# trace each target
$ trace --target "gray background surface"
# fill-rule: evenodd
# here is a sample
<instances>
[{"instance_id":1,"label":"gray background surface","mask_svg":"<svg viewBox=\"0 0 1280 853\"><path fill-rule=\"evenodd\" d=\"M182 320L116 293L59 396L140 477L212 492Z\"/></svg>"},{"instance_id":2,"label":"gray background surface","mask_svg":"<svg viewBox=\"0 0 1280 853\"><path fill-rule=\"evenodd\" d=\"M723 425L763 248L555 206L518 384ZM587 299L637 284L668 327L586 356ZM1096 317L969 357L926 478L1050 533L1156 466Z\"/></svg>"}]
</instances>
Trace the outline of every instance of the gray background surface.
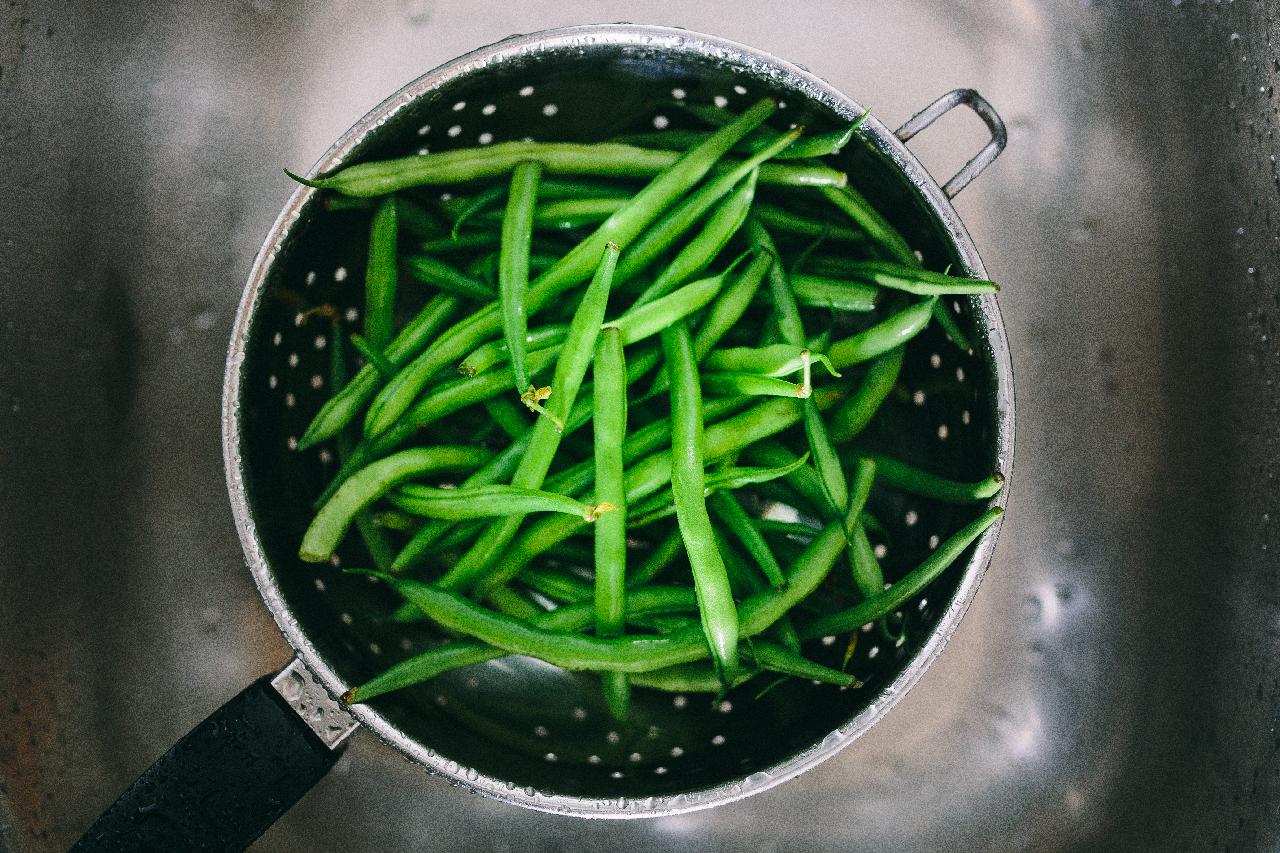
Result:
<instances>
[{"instance_id":1,"label":"gray background surface","mask_svg":"<svg viewBox=\"0 0 1280 853\"><path fill-rule=\"evenodd\" d=\"M233 311L253 254L291 188L279 166L304 167L386 93L452 56L506 35L560 24L617 20L680 25L737 39L806 65L896 124L945 89L977 87L1010 124L1009 150L957 203L1002 294L1018 385L1017 474L1001 544L975 604L943 657L888 719L834 761L776 790L711 812L638 823L594 823L527 812L452 790L362 733L328 778L259 842L260 850L439 848L448 850L715 849L1257 849L1280 841L1280 589L1276 588L1280 277L1276 150L1279 8L1258 3L918 2L891 3L392 2L49 4L2 0L0 21L0 847L60 850L158 753L251 679L290 658L245 569L225 495L219 445L219 390ZM983 141L977 119L955 115L911 144L943 178Z\"/></svg>"}]
</instances>

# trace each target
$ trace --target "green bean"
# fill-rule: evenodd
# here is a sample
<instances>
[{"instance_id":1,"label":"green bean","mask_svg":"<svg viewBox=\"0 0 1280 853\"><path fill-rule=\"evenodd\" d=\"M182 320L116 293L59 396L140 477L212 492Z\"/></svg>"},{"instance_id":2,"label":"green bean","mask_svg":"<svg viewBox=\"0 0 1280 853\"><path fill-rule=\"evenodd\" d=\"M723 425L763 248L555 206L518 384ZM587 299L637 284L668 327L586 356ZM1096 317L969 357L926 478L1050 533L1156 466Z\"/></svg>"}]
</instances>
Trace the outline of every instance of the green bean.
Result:
<instances>
[{"instance_id":1,"label":"green bean","mask_svg":"<svg viewBox=\"0 0 1280 853\"><path fill-rule=\"evenodd\" d=\"M725 276L722 274L691 283L653 301L633 308L608 324L619 330L624 345L630 345L659 333L673 324L704 307L714 299L723 284Z\"/></svg>"},{"instance_id":2,"label":"green bean","mask_svg":"<svg viewBox=\"0 0 1280 853\"><path fill-rule=\"evenodd\" d=\"M850 205L845 208L855 219L862 215L874 221L872 231L882 234L881 245L887 248L888 254L905 268L918 270L921 274L920 261L899 234L855 191L845 190L832 192L828 197L841 206ZM956 347L963 351L970 350L970 343L954 317L947 313L946 306L934 301L933 316ZM836 266L840 273L858 273L860 261L845 261L841 259ZM922 292L921 287L916 287L914 292ZM926 273L930 275L941 275L937 273ZM923 292L929 292L926 286Z\"/></svg>"},{"instance_id":3,"label":"green bean","mask_svg":"<svg viewBox=\"0 0 1280 853\"><path fill-rule=\"evenodd\" d=\"M727 686L721 679L714 667L704 661L676 665L648 672L634 673L629 676L634 686L671 693L710 693L720 695L727 687L731 689L747 682L759 675L761 671L743 666Z\"/></svg>"},{"instance_id":4,"label":"green bean","mask_svg":"<svg viewBox=\"0 0 1280 853\"><path fill-rule=\"evenodd\" d=\"M581 216L593 212L606 211L601 219L612 213L616 206L597 205L593 207L591 203L625 200L634 195L635 189L598 182L549 178L540 182L538 194L539 199L567 201L581 207L547 209L549 205L541 204L535 209L534 224L538 225L540 216L544 221L565 216ZM463 197L455 199L457 203L453 236L457 237L460 226L465 221L483 212L505 197L507 190L505 185L499 184L488 188L469 198ZM495 222L496 210L483 217L487 225Z\"/></svg>"},{"instance_id":5,"label":"green bean","mask_svg":"<svg viewBox=\"0 0 1280 853\"><path fill-rule=\"evenodd\" d=\"M720 349L710 352L703 361L704 368L710 371L745 372L766 376L784 376L805 370L810 363L821 363L833 377L841 376L832 366L829 357L819 352L814 352L805 347L792 344L776 344L765 347L737 347Z\"/></svg>"},{"instance_id":6,"label":"green bean","mask_svg":"<svg viewBox=\"0 0 1280 853\"><path fill-rule=\"evenodd\" d=\"M505 656L508 652L482 643L467 641L457 641L423 652L395 665L376 677L346 692L342 699L348 703L365 702L379 695L427 681L449 671ZM653 614L687 612L697 607L693 591L674 587L649 587L634 592L628 598L626 616L633 619ZM593 615L591 605L566 606L530 617L531 624L548 631L565 632L580 631L590 625Z\"/></svg>"},{"instance_id":7,"label":"green bean","mask_svg":"<svg viewBox=\"0 0 1280 853\"><path fill-rule=\"evenodd\" d=\"M519 163L512 172L506 210L501 226L502 239L498 273L504 335L515 381L517 394L523 394L530 386L525 367L525 342L527 331L527 319L525 309L525 298L529 282L529 257L532 238L532 222L542 167L536 163Z\"/></svg>"},{"instance_id":8,"label":"green bean","mask_svg":"<svg viewBox=\"0 0 1280 853\"><path fill-rule=\"evenodd\" d=\"M387 431L365 442L371 456L379 456L392 451L418 431L457 411L493 398L512 386L513 375L509 367L472 376L451 380L433 389L419 400ZM526 368L534 375L548 368L561 351L561 347L550 347L527 353Z\"/></svg>"},{"instance_id":9,"label":"green bean","mask_svg":"<svg viewBox=\"0 0 1280 853\"><path fill-rule=\"evenodd\" d=\"M847 442L858 435L870 422L896 383L903 363L904 347L900 346L892 349L872 361L857 391L839 406L830 418L832 438L837 443Z\"/></svg>"},{"instance_id":10,"label":"green bean","mask_svg":"<svg viewBox=\"0 0 1280 853\"><path fill-rule=\"evenodd\" d=\"M606 326L600 333L594 368L594 426L595 493L598 498L617 508L595 526L594 549L595 584L594 589L596 636L615 636L622 633L624 608L627 548L626 539L626 505L622 446L625 439L627 422L626 373L622 339L617 328ZM604 696L611 713L619 720L627 720L630 700L630 686L625 674L609 673L603 675Z\"/></svg>"},{"instance_id":11,"label":"green bean","mask_svg":"<svg viewBox=\"0 0 1280 853\"><path fill-rule=\"evenodd\" d=\"M786 476L804 466L808 459L808 453L774 467L743 467L729 466L705 475L704 496L709 498L714 492L736 490L751 485L766 483ZM658 494L633 508L631 524L636 527L645 525L669 516L675 512L673 495L669 492L665 494Z\"/></svg>"},{"instance_id":12,"label":"green bean","mask_svg":"<svg viewBox=\"0 0 1280 853\"><path fill-rule=\"evenodd\" d=\"M635 195L638 188L607 181L552 177L544 180L539 192L540 197L549 200L584 200L617 198L628 199Z\"/></svg>"},{"instance_id":13,"label":"green bean","mask_svg":"<svg viewBox=\"0 0 1280 853\"><path fill-rule=\"evenodd\" d=\"M996 294L1000 287L991 281L953 276L921 269L918 265L909 266L885 261L853 261L848 264L848 276L879 286L924 296L943 295Z\"/></svg>"},{"instance_id":14,"label":"green bean","mask_svg":"<svg viewBox=\"0 0 1280 853\"><path fill-rule=\"evenodd\" d=\"M393 318L397 286L397 244L398 238L397 207L394 198L388 198L381 203L373 215L370 231L368 254L365 277L366 297L364 320L365 336L373 348L382 350L393 338Z\"/></svg>"},{"instance_id":15,"label":"green bean","mask_svg":"<svg viewBox=\"0 0 1280 853\"><path fill-rule=\"evenodd\" d=\"M539 512L564 513L577 516L589 522L609 513L614 507L609 504L588 505L570 497L540 490L501 485L494 485L443 489L414 484L406 484L387 496L392 504L401 510L418 516L458 521L493 516L520 515Z\"/></svg>"},{"instance_id":16,"label":"green bean","mask_svg":"<svg viewBox=\"0 0 1280 853\"><path fill-rule=\"evenodd\" d=\"M619 252L618 246L611 243L606 245L596 273L573 316L552 381L548 417L538 419L524 457L512 478L512 485L535 489L541 486L560 443L562 431L593 355L607 303ZM513 514L491 525L453 567L438 582L442 589L460 589L470 585L508 544L518 531L522 518Z\"/></svg>"},{"instance_id":17,"label":"green bean","mask_svg":"<svg viewBox=\"0 0 1280 853\"><path fill-rule=\"evenodd\" d=\"M472 376L481 373L507 359L507 344L505 340L493 340L477 348L459 364L458 369L463 375ZM567 324L554 324L527 331L525 337L526 351L542 349L562 344L568 329Z\"/></svg>"},{"instance_id":18,"label":"green bean","mask_svg":"<svg viewBox=\"0 0 1280 853\"><path fill-rule=\"evenodd\" d=\"M341 387L321 408L299 440L299 450L306 449L338 434L382 385L377 367L365 365L352 380ZM457 297L441 295L433 298L387 346L384 351L385 358L398 369L424 347L455 311L459 303Z\"/></svg>"},{"instance_id":19,"label":"green bean","mask_svg":"<svg viewBox=\"0 0 1280 853\"><path fill-rule=\"evenodd\" d=\"M795 400L775 399L757 405L740 414L708 427L704 433L703 446L706 460L710 462L730 456L795 424L800 418L800 411ZM577 532L582 525L570 519L563 521L542 520L531 526L503 558L501 568L486 579L485 586L502 583L514 576L534 557ZM632 506L669 483L671 474L671 455L665 451L648 456L632 465L625 478L627 503Z\"/></svg>"},{"instance_id":20,"label":"green bean","mask_svg":"<svg viewBox=\"0 0 1280 853\"><path fill-rule=\"evenodd\" d=\"M399 573L421 563L424 558L432 552L432 547L453 529L453 523L445 520L434 520L426 523L401 550L391 563L389 571ZM462 482L463 487L489 485L508 478L513 474L525 451L532 430L530 427L521 438L515 440L504 450Z\"/></svg>"},{"instance_id":21,"label":"green bean","mask_svg":"<svg viewBox=\"0 0 1280 853\"><path fill-rule=\"evenodd\" d=\"M594 586L590 583L561 571L529 567L521 576L520 580L532 589L551 599L572 604L594 600ZM596 623L596 634L601 633L598 625L599 617L597 608ZM620 609L617 617L620 625L624 613Z\"/></svg>"},{"instance_id":22,"label":"green bean","mask_svg":"<svg viewBox=\"0 0 1280 853\"><path fill-rule=\"evenodd\" d=\"M694 337L694 351L696 359L701 362L724 336L732 328L741 320L774 260L772 256L765 253L756 253L748 264L727 286L723 286Z\"/></svg>"},{"instance_id":23,"label":"green bean","mask_svg":"<svg viewBox=\"0 0 1280 853\"><path fill-rule=\"evenodd\" d=\"M607 198L564 199L540 203L534 210L531 223L535 228L554 230L571 230L601 223L627 203L628 197L611 197ZM479 220L488 226L500 225L503 217L496 211L479 216Z\"/></svg>"},{"instance_id":24,"label":"green bean","mask_svg":"<svg viewBox=\"0 0 1280 853\"><path fill-rule=\"evenodd\" d=\"M809 660L795 652L780 645L758 640L751 643L751 655L762 669L786 675L843 687L857 687L862 685L854 676Z\"/></svg>"},{"instance_id":25,"label":"green bean","mask_svg":"<svg viewBox=\"0 0 1280 853\"><path fill-rule=\"evenodd\" d=\"M865 243L868 235L861 231L820 221L773 204L759 203L753 207L753 213L761 223L777 233L790 234L796 236L835 240L844 242Z\"/></svg>"},{"instance_id":26,"label":"green bean","mask_svg":"<svg viewBox=\"0 0 1280 853\"><path fill-rule=\"evenodd\" d=\"M833 510L837 515L842 514L849 503L849 490L843 467L829 436L823 417L811 400L806 400L804 408L804 425L810 449L813 455L814 467L817 471L825 494Z\"/></svg>"},{"instance_id":27,"label":"green bean","mask_svg":"<svg viewBox=\"0 0 1280 853\"><path fill-rule=\"evenodd\" d=\"M517 439L521 437L530 425L526 419L524 409L508 397L498 397L493 399L485 401L483 405L493 421L510 439Z\"/></svg>"},{"instance_id":28,"label":"green bean","mask_svg":"<svg viewBox=\"0 0 1280 853\"><path fill-rule=\"evenodd\" d=\"M918 566L889 588L848 609L816 619L800 629L801 639L811 639L855 630L895 611L922 591L959 557L963 552L997 520L1003 511L1000 507L992 507L946 540Z\"/></svg>"},{"instance_id":29,"label":"green bean","mask_svg":"<svg viewBox=\"0 0 1280 853\"><path fill-rule=\"evenodd\" d=\"M634 307L644 306L669 293L678 286L704 270L719 254L722 249L741 227L749 211L754 195L758 171L753 170L735 190L731 192L708 218L702 230L667 264L651 285L636 298Z\"/></svg>"},{"instance_id":30,"label":"green bean","mask_svg":"<svg viewBox=\"0 0 1280 853\"><path fill-rule=\"evenodd\" d=\"M876 476L876 464L870 459L861 459L856 463L850 499L845 515L845 529L850 538L850 546L847 552L853 580L861 595L868 598L882 591L884 582L883 573L860 522L860 518Z\"/></svg>"},{"instance_id":31,"label":"green bean","mask_svg":"<svg viewBox=\"0 0 1280 853\"><path fill-rule=\"evenodd\" d=\"M589 669L628 672L643 672L706 658L711 651L701 624L657 638L631 635L615 638L565 636L492 613L466 599L433 586L375 573L442 627L467 634L512 653L530 655L569 670ZM741 637L751 637L766 630L794 606L809 596L829 573L846 544L840 524L828 525L795 562L784 587L756 592L738 607ZM647 588L635 589L628 598L634 602Z\"/></svg>"},{"instance_id":32,"label":"green bean","mask_svg":"<svg viewBox=\"0 0 1280 853\"><path fill-rule=\"evenodd\" d=\"M721 199L753 171L785 146L783 140L760 152L696 190L681 203L629 245L620 266L619 281L628 281L664 253L677 239L691 228Z\"/></svg>"},{"instance_id":33,"label":"green bean","mask_svg":"<svg viewBox=\"0 0 1280 853\"><path fill-rule=\"evenodd\" d=\"M776 154L774 159L805 159L836 154L850 141L858 125L852 124L840 130L800 137ZM616 137L610 141L641 147L665 149L683 149L699 143L709 135L708 131L669 129L657 132L628 134ZM736 153L745 154L755 153L775 143L779 136L775 134L756 132L734 148Z\"/></svg>"},{"instance_id":34,"label":"green bean","mask_svg":"<svg viewBox=\"0 0 1280 853\"><path fill-rule=\"evenodd\" d=\"M881 484L907 493L948 503L959 504L982 502L995 496L1003 488L1005 477L998 471L978 482L962 482L941 477L882 454L856 450L853 460L868 460L875 463L877 482Z\"/></svg>"},{"instance_id":35,"label":"green bean","mask_svg":"<svg viewBox=\"0 0 1280 853\"><path fill-rule=\"evenodd\" d=\"M383 570L388 567L392 559L392 546L384 530L375 525L367 510L357 513L355 520L358 533L374 565ZM345 348L342 344L340 321L335 317L332 323L332 340L330 370L330 387L342 388L348 377L346 354ZM340 432L336 441L339 464L344 464L352 451L352 438L349 434Z\"/></svg>"},{"instance_id":36,"label":"green bean","mask_svg":"<svg viewBox=\"0 0 1280 853\"><path fill-rule=\"evenodd\" d=\"M410 533L416 531L420 526L421 520L399 510L384 510L371 514L371 520L377 527L387 530Z\"/></svg>"},{"instance_id":37,"label":"green bean","mask_svg":"<svg viewBox=\"0 0 1280 853\"><path fill-rule=\"evenodd\" d=\"M371 364L376 368L379 374L386 378L394 374L395 369L379 349L375 348L369 341L359 334L353 333L349 337L352 346Z\"/></svg>"},{"instance_id":38,"label":"green bean","mask_svg":"<svg viewBox=\"0 0 1280 853\"><path fill-rule=\"evenodd\" d=\"M756 253L746 268L721 289L694 336L694 356L700 363L730 329L741 320L764 279L769 267L773 262L773 257L764 253ZM666 372L660 372L645 397L654 396L668 389Z\"/></svg>"},{"instance_id":39,"label":"green bean","mask_svg":"<svg viewBox=\"0 0 1280 853\"><path fill-rule=\"evenodd\" d=\"M429 256L420 255L407 258L405 262L406 269L421 282L431 285L444 292L461 296L484 303L493 299L496 291L486 282L457 270L445 263Z\"/></svg>"},{"instance_id":40,"label":"green bean","mask_svg":"<svg viewBox=\"0 0 1280 853\"><path fill-rule=\"evenodd\" d=\"M628 464L656 450L670 445L670 427L665 419L654 422L627 435L622 445L623 462ZM547 479L544 487L551 491L573 495L590 488L595 476L593 460L587 460L562 471L553 477ZM707 422L714 422L735 413L750 404L750 399L718 399L709 401L704 407L704 415Z\"/></svg>"},{"instance_id":41,"label":"green bean","mask_svg":"<svg viewBox=\"0 0 1280 853\"><path fill-rule=\"evenodd\" d=\"M492 462L467 480L463 485L486 485L511 476L526 452L533 430L531 426ZM397 556L391 568L393 572L400 572L420 562L452 527L450 522L428 522ZM655 449L666 441L668 433L663 424L659 423L631 433L623 446L624 459L629 461ZM566 494L575 494L590 487L593 475L593 463L585 462L545 481L546 490ZM588 401L575 402L563 435L569 435L590 420L591 408ZM659 353L653 352L631 360L627 370L629 383L642 376L657 359ZM724 415L743 405L741 401L717 401L707 407L709 414ZM440 547L444 549L451 546L447 539Z\"/></svg>"},{"instance_id":42,"label":"green bean","mask_svg":"<svg viewBox=\"0 0 1280 853\"><path fill-rule=\"evenodd\" d=\"M774 587L783 585L785 578L780 565L760 533L751 523L751 519L736 498L726 491L717 491L708 497L708 506L725 524L728 530L736 536Z\"/></svg>"},{"instance_id":43,"label":"green bean","mask_svg":"<svg viewBox=\"0 0 1280 853\"><path fill-rule=\"evenodd\" d=\"M627 587L632 588L639 588L649 583L661 573L683 550L683 541L680 531L677 527L655 546L640 565L627 579Z\"/></svg>"},{"instance_id":44,"label":"green bean","mask_svg":"<svg viewBox=\"0 0 1280 853\"><path fill-rule=\"evenodd\" d=\"M789 382L782 379L747 373L729 372L708 372L701 375L701 382L709 392L728 395L771 396L805 399L811 395L810 386Z\"/></svg>"},{"instance_id":45,"label":"green bean","mask_svg":"<svg viewBox=\"0 0 1280 853\"><path fill-rule=\"evenodd\" d=\"M971 350L972 346L960 327L957 320L947 309L945 304L940 300L933 304L933 316L948 337L957 348L963 352Z\"/></svg>"},{"instance_id":46,"label":"green bean","mask_svg":"<svg viewBox=\"0 0 1280 853\"><path fill-rule=\"evenodd\" d=\"M442 254L460 253L497 247L500 243L500 234L488 231L424 241L418 248L425 254L431 256Z\"/></svg>"},{"instance_id":47,"label":"green bean","mask_svg":"<svg viewBox=\"0 0 1280 853\"><path fill-rule=\"evenodd\" d=\"M705 482L701 393L689 333L684 323L680 322L661 332L671 392L672 422L671 484L677 519L691 567L703 630L718 669L731 678L738 665L739 619L723 561L715 540L703 493Z\"/></svg>"},{"instance_id":48,"label":"green bean","mask_svg":"<svg viewBox=\"0 0 1280 853\"><path fill-rule=\"evenodd\" d=\"M786 482L807 502L824 517L830 520L840 518L843 514L836 511L829 497L819 474L814 466L801 466L789 472L786 477ZM748 458L766 465L781 465L793 459L794 455L780 444L774 441L764 441L747 448Z\"/></svg>"},{"instance_id":49,"label":"green bean","mask_svg":"<svg viewBox=\"0 0 1280 853\"><path fill-rule=\"evenodd\" d=\"M487 461L491 454L483 449L468 447L440 446L410 449L370 464L351 476L321 508L304 534L299 556L305 561L318 562L328 560L356 515L391 488L413 477L443 471L475 468Z\"/></svg>"},{"instance_id":50,"label":"green bean","mask_svg":"<svg viewBox=\"0 0 1280 853\"><path fill-rule=\"evenodd\" d=\"M748 566L747 562L731 544L721 525L713 523L713 530L716 546L724 562L733 593L736 598L745 598L763 589L766 585L753 567Z\"/></svg>"},{"instance_id":51,"label":"green bean","mask_svg":"<svg viewBox=\"0 0 1280 853\"><path fill-rule=\"evenodd\" d=\"M915 303L867 329L852 336L833 343L828 350L828 354L837 368L844 368L876 357L908 341L926 327L932 315L932 309L938 298L932 297L923 301Z\"/></svg>"},{"instance_id":52,"label":"green bean","mask_svg":"<svg viewBox=\"0 0 1280 853\"><path fill-rule=\"evenodd\" d=\"M769 268L766 279L769 285L769 291L774 307L774 315L784 340L788 343L802 345L806 343L802 322L787 275L779 259L776 247L768 232L756 219L752 217L747 225L751 245L755 250L773 257L775 262Z\"/></svg>"},{"instance_id":53,"label":"green bean","mask_svg":"<svg viewBox=\"0 0 1280 853\"><path fill-rule=\"evenodd\" d=\"M430 213L422 206L403 196L396 196L395 200L399 225L417 239L430 239L448 232L442 222Z\"/></svg>"},{"instance_id":54,"label":"green bean","mask_svg":"<svg viewBox=\"0 0 1280 853\"><path fill-rule=\"evenodd\" d=\"M580 538L576 541L572 540L561 543L553 548L548 550L547 555L559 562L579 566L592 566L594 562L594 544L585 543Z\"/></svg>"},{"instance_id":55,"label":"green bean","mask_svg":"<svg viewBox=\"0 0 1280 853\"><path fill-rule=\"evenodd\" d=\"M555 298L590 276L608 243L627 244L658 217L662 211L700 180L736 141L763 121L777 108L772 101L764 100L709 138L706 142L687 152L637 193L634 197L532 284L526 298L526 311L531 315ZM375 435L388 429L408 407L437 370L462 356L475 346L498 333L501 326L500 313L495 306L488 306L457 325L416 358L386 385L370 405L365 422L365 435Z\"/></svg>"},{"instance_id":56,"label":"green bean","mask_svg":"<svg viewBox=\"0 0 1280 853\"><path fill-rule=\"evenodd\" d=\"M807 307L828 308L835 311L862 312L874 310L876 306L877 289L873 286L839 281L812 275L797 275L793 273L790 277L791 283L797 302Z\"/></svg>"},{"instance_id":57,"label":"green bean","mask_svg":"<svg viewBox=\"0 0 1280 853\"><path fill-rule=\"evenodd\" d=\"M484 285L488 286L493 293L497 292L498 267L501 251L500 247L477 257L467 264L465 271L468 276L480 280Z\"/></svg>"},{"instance_id":58,"label":"green bean","mask_svg":"<svg viewBox=\"0 0 1280 853\"><path fill-rule=\"evenodd\" d=\"M801 641L789 615L784 615L770 628L770 632L781 646L797 654L801 653Z\"/></svg>"},{"instance_id":59,"label":"green bean","mask_svg":"<svg viewBox=\"0 0 1280 853\"><path fill-rule=\"evenodd\" d=\"M479 148L469 148L352 165L327 176L309 179L285 170L293 180L316 189L329 189L348 195L367 197L387 194L417 186L452 184L505 175L520 162L539 163L546 174L598 177L638 178L658 175L680 160L681 152L653 150L613 143L580 144L574 143L506 142ZM761 171L765 183L788 186L844 187L848 178L843 173L820 164L770 164ZM729 171L735 164L729 163L717 171ZM715 133L706 142L714 141Z\"/></svg>"},{"instance_id":60,"label":"green bean","mask_svg":"<svg viewBox=\"0 0 1280 853\"><path fill-rule=\"evenodd\" d=\"M820 188L821 194L836 207L843 212L885 250L893 260L909 265L918 265L918 260L903 237L889 223L857 190L847 186L842 188L828 187Z\"/></svg>"},{"instance_id":61,"label":"green bean","mask_svg":"<svg viewBox=\"0 0 1280 853\"><path fill-rule=\"evenodd\" d=\"M463 200L454 217L454 221L451 231L451 237L456 240L459 236L462 224L477 214L504 198L509 187L500 184L496 184L476 194L473 198Z\"/></svg>"},{"instance_id":62,"label":"green bean","mask_svg":"<svg viewBox=\"0 0 1280 853\"><path fill-rule=\"evenodd\" d=\"M854 524L851 529L848 556L852 580L864 600L871 599L884 590L884 581L883 570L867 536L865 528L860 524Z\"/></svg>"},{"instance_id":63,"label":"green bean","mask_svg":"<svg viewBox=\"0 0 1280 853\"><path fill-rule=\"evenodd\" d=\"M822 415L811 399L807 399L803 405L803 420L808 441L827 501L835 511L841 512L848 502L848 487L839 459L829 437ZM774 314L784 341L794 346L805 347L807 342L800 314L788 276L779 259L771 268L769 275L769 290L774 306ZM753 245L761 251L777 254L773 242L766 229L753 220L749 226Z\"/></svg>"}]
</instances>

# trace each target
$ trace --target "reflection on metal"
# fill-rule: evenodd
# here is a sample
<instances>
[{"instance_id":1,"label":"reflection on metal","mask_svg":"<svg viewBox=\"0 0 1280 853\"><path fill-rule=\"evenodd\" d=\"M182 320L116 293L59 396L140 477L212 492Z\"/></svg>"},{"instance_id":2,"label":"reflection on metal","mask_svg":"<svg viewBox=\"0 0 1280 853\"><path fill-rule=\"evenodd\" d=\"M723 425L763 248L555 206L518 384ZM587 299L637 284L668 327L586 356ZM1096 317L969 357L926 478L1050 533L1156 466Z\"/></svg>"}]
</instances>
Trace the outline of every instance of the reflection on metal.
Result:
<instances>
[{"instance_id":1,"label":"reflection on metal","mask_svg":"<svg viewBox=\"0 0 1280 853\"><path fill-rule=\"evenodd\" d=\"M342 703L325 691L299 659L295 658L288 666L272 679L271 684L323 743L332 749L336 748L356 730L358 722Z\"/></svg>"}]
</instances>

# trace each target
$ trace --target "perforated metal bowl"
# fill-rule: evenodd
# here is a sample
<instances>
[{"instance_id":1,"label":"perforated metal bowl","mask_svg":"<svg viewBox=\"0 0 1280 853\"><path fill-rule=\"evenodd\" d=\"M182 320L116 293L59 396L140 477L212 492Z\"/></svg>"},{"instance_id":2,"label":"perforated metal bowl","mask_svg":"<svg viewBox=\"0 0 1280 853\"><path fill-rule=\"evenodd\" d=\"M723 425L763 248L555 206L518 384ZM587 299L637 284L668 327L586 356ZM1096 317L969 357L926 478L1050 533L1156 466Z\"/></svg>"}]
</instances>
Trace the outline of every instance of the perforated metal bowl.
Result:
<instances>
[{"instance_id":1,"label":"perforated metal bowl","mask_svg":"<svg viewBox=\"0 0 1280 853\"><path fill-rule=\"evenodd\" d=\"M524 807L598 817L662 815L706 807L761 791L802 772L858 738L898 701L942 650L972 599L996 541L997 523L927 593L904 608L908 640L897 647L867 635L850 666L867 684L856 691L792 682L755 699L758 686L747 685L717 703L703 696L636 691L632 723L622 728L604 710L595 681L526 658L508 657L352 708L357 718L392 747L462 786ZM329 329L301 316L308 307L331 302L358 320L367 213L326 213L312 189L296 191L275 223L253 268L237 317L225 382L224 441L230 493L243 546L260 592L303 665L332 696L439 639L429 628L393 625L385 619L395 600L382 584L299 562L295 553L313 500L335 465L330 448L296 452L296 440L328 394ZM621 24L570 28L514 37L474 52L419 78L371 111L319 160L313 174L363 160L522 138L593 141L627 129L679 125L673 100L740 108L769 93L781 101L776 123L827 130L862 113L861 106L802 69L736 43L675 29ZM971 91L947 94L894 135L873 116L840 159L853 184L867 194L920 251L928 266L984 277L981 259L948 200L1000 152L1004 129L991 109ZM1012 374L998 310L992 298L968 298L949 304L978 348L961 354L933 327L910 344L899 390L885 415L894 425L875 440L916 457L927 447L939 474L977 480L994 468L1010 474L1013 432ZM961 102L974 108L992 129L993 141L944 188L932 179L902 142ZM884 564L891 581L982 509L899 499L880 506L890 533ZM815 644L813 654L838 654L842 649ZM348 550L336 562L362 558Z\"/></svg>"}]
</instances>

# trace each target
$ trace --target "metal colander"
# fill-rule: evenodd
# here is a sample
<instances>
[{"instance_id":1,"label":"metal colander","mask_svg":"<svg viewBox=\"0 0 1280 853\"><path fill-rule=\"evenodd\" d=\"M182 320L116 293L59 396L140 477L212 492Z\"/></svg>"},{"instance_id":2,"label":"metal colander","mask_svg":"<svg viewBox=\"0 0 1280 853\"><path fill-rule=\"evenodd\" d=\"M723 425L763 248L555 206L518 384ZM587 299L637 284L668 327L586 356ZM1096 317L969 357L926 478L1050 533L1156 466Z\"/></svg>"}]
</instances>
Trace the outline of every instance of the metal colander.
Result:
<instances>
[{"instance_id":1,"label":"metal colander","mask_svg":"<svg viewBox=\"0 0 1280 853\"><path fill-rule=\"evenodd\" d=\"M461 785L529 808L604 817L659 815L706 807L761 791L823 760L862 734L901 698L945 645L973 597L996 541L998 523L922 596L903 609L907 640L894 644L871 632L862 637L849 668L866 686L848 689L791 681L756 698L761 684L748 684L719 699L636 689L630 724L613 721L602 702L597 680L524 658L506 657L356 706L353 714L392 747ZM237 318L226 378L224 432L229 487L241 538L260 592L305 667L332 696L442 639L427 625L397 625L386 619L398 600L382 583L341 573L339 566L368 563L350 542L329 567L304 564L295 556L315 498L336 468L331 446L297 452L297 438L329 394L330 326L305 314L322 303L338 306L350 322L360 319L368 212L327 212L312 189L300 188L277 220L255 264ZM781 101L773 123L828 131L862 113L862 107L800 68L734 43L681 30L623 24L564 29L515 37L466 55L412 82L367 115L322 157L313 174L360 161L517 139L595 141L622 131L680 126L687 120L673 101L740 109L769 93ZM948 303L977 348L962 354L934 324L909 345L900 384L865 441L879 449L919 461L923 447L934 471L958 479L979 479L995 469L1010 473L1013 429L1011 370L998 310L992 298L965 298ZM839 159L854 186L866 193L922 254L927 266L986 278L979 256L948 200L994 158L1003 144L1003 128L986 103L968 91L945 96L895 135L873 117ZM877 543L888 580L894 580L982 509L877 494L876 512L889 530ZM959 102L972 106L992 129L994 141L942 190L901 143ZM829 638L808 653L838 662L846 643Z\"/></svg>"}]
</instances>

